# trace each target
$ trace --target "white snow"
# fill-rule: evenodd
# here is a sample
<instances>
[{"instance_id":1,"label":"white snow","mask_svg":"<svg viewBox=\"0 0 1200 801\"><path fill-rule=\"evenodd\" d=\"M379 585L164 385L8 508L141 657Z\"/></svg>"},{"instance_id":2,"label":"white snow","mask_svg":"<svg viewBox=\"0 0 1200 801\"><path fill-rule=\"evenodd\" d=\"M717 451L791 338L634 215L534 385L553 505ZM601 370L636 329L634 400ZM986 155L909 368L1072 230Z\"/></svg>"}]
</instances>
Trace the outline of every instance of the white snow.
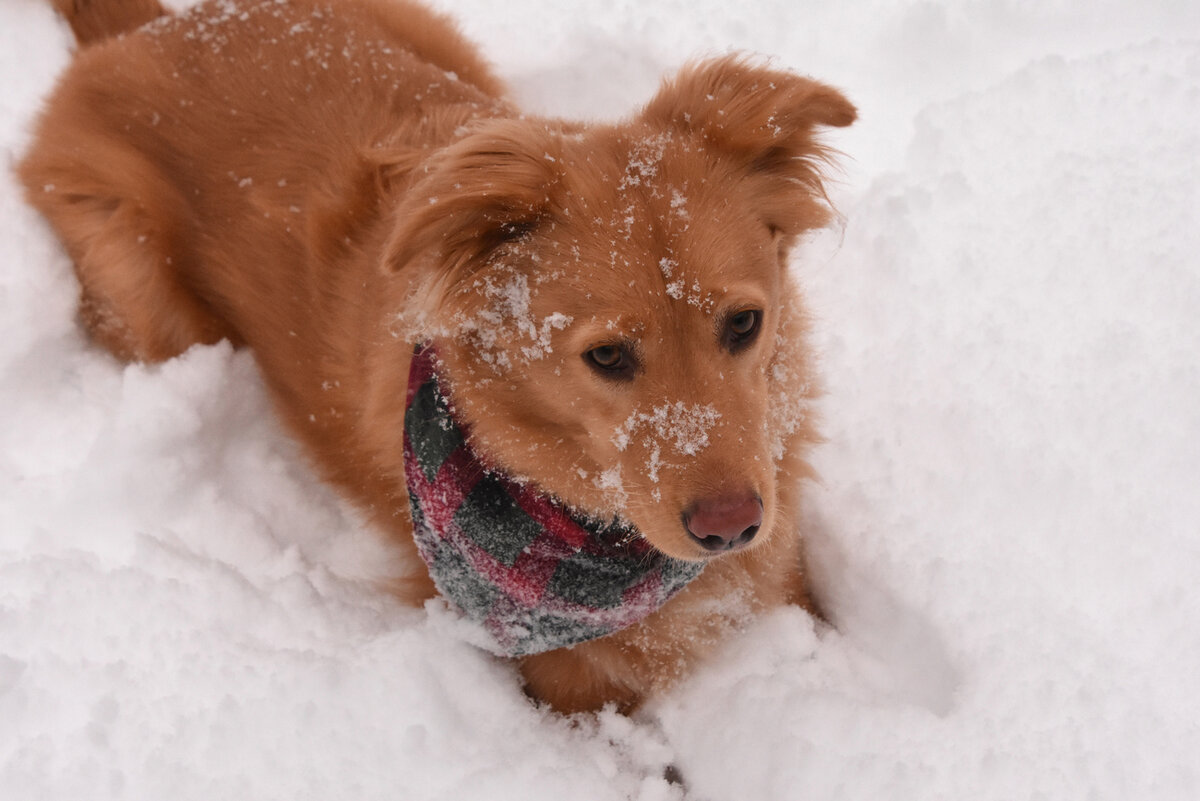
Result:
<instances>
[{"instance_id":1,"label":"white snow","mask_svg":"<svg viewBox=\"0 0 1200 801\"><path fill-rule=\"evenodd\" d=\"M487 302L474 316L462 316L453 322L451 334L469 340L493 370L501 374L511 367L509 352L502 347L516 340L524 363L542 359L552 352L552 334L569 326L573 318L561 312L552 312L538 321L532 314L531 301L538 291L537 285L543 282L543 278L535 279L535 286L531 288L527 276L504 264L492 265L486 275L474 281L473 290ZM526 339L530 344L523 344Z\"/></svg>"},{"instance_id":2,"label":"white snow","mask_svg":"<svg viewBox=\"0 0 1200 801\"><path fill-rule=\"evenodd\" d=\"M671 442L680 455L693 456L709 444L708 431L722 415L709 404L688 404L678 401L656 406L649 412L634 411L615 432L613 439L619 450L624 450L633 435L643 429L648 429L647 441Z\"/></svg>"},{"instance_id":3,"label":"white snow","mask_svg":"<svg viewBox=\"0 0 1200 801\"><path fill-rule=\"evenodd\" d=\"M809 294L826 387L820 471L805 529L815 552L814 577L839 630L825 630L794 609L768 616L636 721L612 714L564 720L529 706L511 669L469 645L445 609L403 610L364 581L391 568L387 550L310 472L271 416L251 359L224 346L195 350L162 367L123 367L86 341L74 319L75 285L66 256L5 171L0 177L0 710L0 799L32 799L731 799L1196 799L1200 783L1200 225L1200 8L1193 0L766 2L438 0L483 47L531 110L610 118L646 101L663 73L695 55L744 47L844 88L861 109L861 122L828 140L851 157L832 192L845 224L812 240L795 266ZM32 114L69 57L70 38L41 0L0 3L0 157L7 166L24 150ZM661 778L670 763L690 782L687 792Z\"/></svg>"}]
</instances>

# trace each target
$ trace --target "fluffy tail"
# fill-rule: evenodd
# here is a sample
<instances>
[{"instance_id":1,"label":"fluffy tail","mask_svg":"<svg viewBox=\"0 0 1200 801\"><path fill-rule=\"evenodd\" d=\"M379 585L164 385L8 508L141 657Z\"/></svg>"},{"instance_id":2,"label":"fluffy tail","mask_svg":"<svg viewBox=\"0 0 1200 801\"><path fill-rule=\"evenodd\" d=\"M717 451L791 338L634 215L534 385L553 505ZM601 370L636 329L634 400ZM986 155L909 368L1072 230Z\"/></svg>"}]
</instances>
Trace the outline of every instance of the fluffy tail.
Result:
<instances>
[{"instance_id":1,"label":"fluffy tail","mask_svg":"<svg viewBox=\"0 0 1200 801\"><path fill-rule=\"evenodd\" d=\"M50 0L59 12L69 23L80 45L87 45L131 31L155 19L168 13L158 0Z\"/></svg>"}]
</instances>

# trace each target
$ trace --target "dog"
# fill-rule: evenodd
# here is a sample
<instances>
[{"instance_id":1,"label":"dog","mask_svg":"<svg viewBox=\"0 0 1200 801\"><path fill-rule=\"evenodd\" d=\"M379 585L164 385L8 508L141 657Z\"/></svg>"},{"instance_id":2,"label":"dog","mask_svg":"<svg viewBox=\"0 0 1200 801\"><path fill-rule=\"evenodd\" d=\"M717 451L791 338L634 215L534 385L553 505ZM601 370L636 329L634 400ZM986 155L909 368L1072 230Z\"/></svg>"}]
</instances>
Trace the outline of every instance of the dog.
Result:
<instances>
[{"instance_id":1,"label":"dog","mask_svg":"<svg viewBox=\"0 0 1200 801\"><path fill-rule=\"evenodd\" d=\"M802 298L787 271L788 258L801 236L831 219L822 174L831 157L817 134L855 121L855 107L836 89L736 54L686 65L636 114L617 124L586 124L522 115L503 85L451 21L410 0L211 0L171 15L155 0L52 0L75 32L80 48L48 101L18 171L30 201L49 221L72 258L81 288L79 314L92 338L121 359L155 363L221 339L252 349L279 415L323 477L351 499L415 566L389 588L409 604L442 594L490 633L489 647L517 660L529 695L566 714L611 705L628 712L671 685L754 614L788 603L809 607L799 530L802 486L814 475L806 459L819 438L812 402L819 392Z\"/></svg>"}]
</instances>

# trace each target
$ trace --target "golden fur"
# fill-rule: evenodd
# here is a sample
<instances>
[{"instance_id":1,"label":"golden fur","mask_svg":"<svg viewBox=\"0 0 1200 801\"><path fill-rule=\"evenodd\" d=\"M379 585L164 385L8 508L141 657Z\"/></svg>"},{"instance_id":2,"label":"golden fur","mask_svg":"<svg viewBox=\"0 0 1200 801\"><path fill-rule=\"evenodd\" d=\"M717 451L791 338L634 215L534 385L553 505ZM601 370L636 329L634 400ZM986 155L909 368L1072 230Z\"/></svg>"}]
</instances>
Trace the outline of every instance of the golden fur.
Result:
<instances>
[{"instance_id":1,"label":"golden fur","mask_svg":"<svg viewBox=\"0 0 1200 801\"><path fill-rule=\"evenodd\" d=\"M404 399L412 344L427 337L437 341L460 415L473 425L473 443L488 459L583 511L626 517L657 548L679 558L713 560L704 573L655 616L606 638L520 660L529 691L564 712L612 702L627 710L672 681L752 612L790 602L805 603L797 518L807 449L817 438L806 403L816 391L804 338L805 318L785 265L799 234L827 222L815 127L849 125L856 111L837 90L733 56L693 64L664 86L642 112L617 125L588 126L520 115L480 57L447 20L407 0L209 2L172 18L153 0L54 0L81 42L81 50L49 101L20 172L29 195L67 245L81 283L81 317L94 338L121 358L156 362L223 337L253 349L280 414L322 472L390 534L418 571L393 589L415 604L435 593L413 547L402 463ZM762 529L748 548L714 558L690 538L681 519L697 502L748 495L762 498ZM582 357L594 347L620 344L637 356L636 376L615 382ZM731 314L761 310L761 333L735 354L722 338Z\"/></svg>"}]
</instances>

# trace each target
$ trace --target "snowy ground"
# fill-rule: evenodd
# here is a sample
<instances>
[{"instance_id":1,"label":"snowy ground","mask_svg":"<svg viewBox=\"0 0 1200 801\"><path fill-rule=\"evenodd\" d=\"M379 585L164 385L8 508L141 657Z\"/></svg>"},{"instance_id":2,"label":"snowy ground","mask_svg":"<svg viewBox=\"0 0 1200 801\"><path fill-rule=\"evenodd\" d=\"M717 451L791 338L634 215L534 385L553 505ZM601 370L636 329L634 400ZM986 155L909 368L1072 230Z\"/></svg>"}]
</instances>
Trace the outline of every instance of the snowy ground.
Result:
<instances>
[{"instance_id":1,"label":"snowy ground","mask_svg":"<svg viewBox=\"0 0 1200 801\"><path fill-rule=\"evenodd\" d=\"M822 591L841 630L819 631L798 611L770 616L638 722L611 715L564 721L529 707L511 670L461 642L446 613L404 610L357 581L387 554L334 496L315 482L273 420L250 358L222 346L194 351L161 368L123 367L86 342L72 317L75 289L66 257L5 172L0 173L0 685L0 799L680 799L685 791L661 780L664 765L678 765L694 799L1193 799L1200 796L1200 128L1200 7L1194 0L765 2L584 0L439 0L484 47L528 107L552 113L612 118L645 101L663 73L692 55L747 48L843 87L861 107L861 123L832 141L853 157L836 192L845 228L818 236L798 263L816 313L827 384L825 445L809 525ZM5 0L0 7L0 158L9 166L27 142L29 119L69 55L69 36L39 0Z\"/></svg>"}]
</instances>

